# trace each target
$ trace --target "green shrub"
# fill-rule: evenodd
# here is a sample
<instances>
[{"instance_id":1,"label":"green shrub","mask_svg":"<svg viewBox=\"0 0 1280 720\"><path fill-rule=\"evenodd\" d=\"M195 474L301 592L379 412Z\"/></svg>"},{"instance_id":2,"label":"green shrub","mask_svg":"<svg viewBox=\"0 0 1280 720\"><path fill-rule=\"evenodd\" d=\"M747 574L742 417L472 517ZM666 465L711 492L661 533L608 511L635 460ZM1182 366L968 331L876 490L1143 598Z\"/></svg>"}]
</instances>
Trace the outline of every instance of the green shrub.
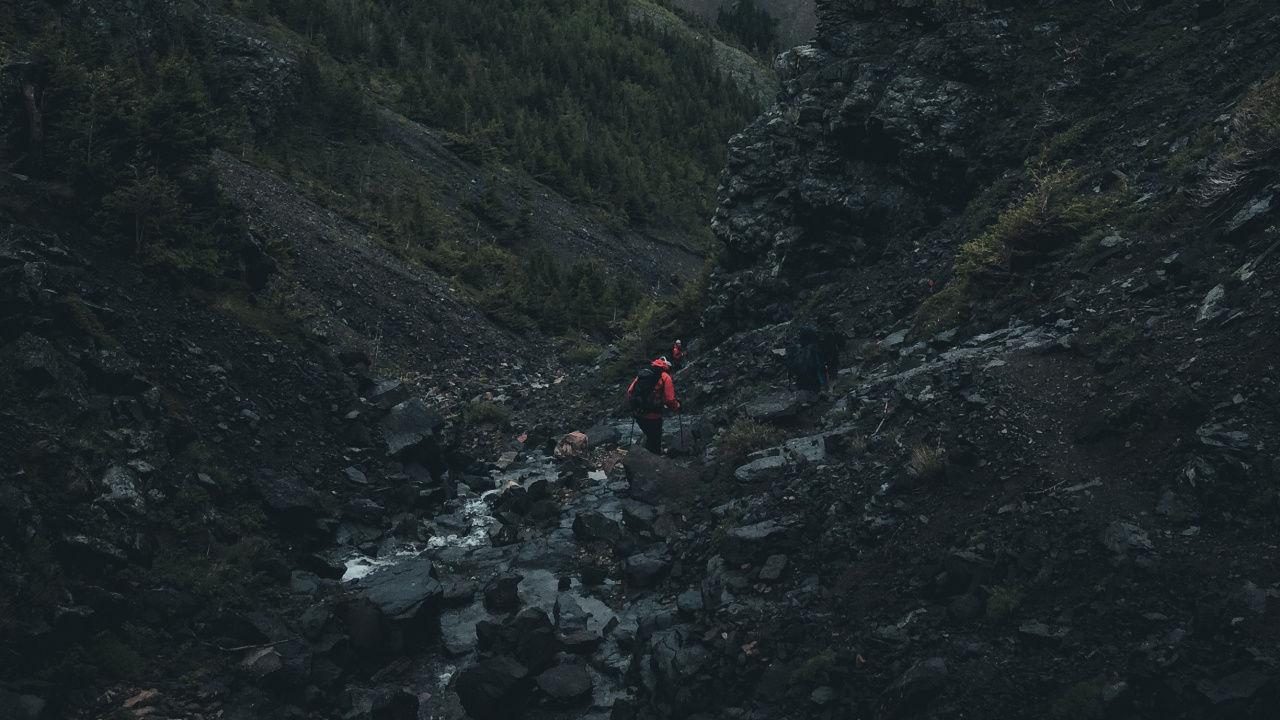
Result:
<instances>
[{"instance_id":1,"label":"green shrub","mask_svg":"<svg viewBox=\"0 0 1280 720\"><path fill-rule=\"evenodd\" d=\"M1033 187L1018 205L1001 213L994 224L983 234L962 246L956 262L956 274L960 277L999 281L1011 276L1021 261L1041 255L1058 247L1081 229L1097 224L1114 208L1114 201L1106 198L1095 200L1087 199L1080 194L1080 171L1064 166L1051 172L1036 168L1029 169Z\"/></svg>"},{"instance_id":2,"label":"green shrub","mask_svg":"<svg viewBox=\"0 0 1280 720\"><path fill-rule=\"evenodd\" d=\"M603 348L590 342L581 336L574 338L567 338L561 341L561 351L565 360L570 363L576 365L588 366L593 365L603 352Z\"/></svg>"},{"instance_id":3,"label":"green shrub","mask_svg":"<svg viewBox=\"0 0 1280 720\"><path fill-rule=\"evenodd\" d=\"M1102 689L1096 681L1086 681L1077 684L1066 690L1051 706L1049 717L1053 720L1095 720L1105 716L1105 708L1102 701Z\"/></svg>"},{"instance_id":4,"label":"green shrub","mask_svg":"<svg viewBox=\"0 0 1280 720\"><path fill-rule=\"evenodd\" d=\"M464 417L467 423L472 425L485 424L501 425L509 420L509 410L503 405L489 401L480 401L472 404L467 410Z\"/></svg>"},{"instance_id":5,"label":"green shrub","mask_svg":"<svg viewBox=\"0 0 1280 720\"><path fill-rule=\"evenodd\" d=\"M821 679L834 667L836 657L835 652L832 648L828 648L808 659L793 671L789 677L792 684L810 684Z\"/></svg>"},{"instance_id":6,"label":"green shrub","mask_svg":"<svg viewBox=\"0 0 1280 720\"><path fill-rule=\"evenodd\" d=\"M1118 322L1108 326L1098 334L1098 340L1104 347L1110 350L1120 350L1131 344L1137 337L1137 327L1131 323L1124 323Z\"/></svg>"},{"instance_id":7,"label":"green shrub","mask_svg":"<svg viewBox=\"0 0 1280 720\"><path fill-rule=\"evenodd\" d=\"M965 277L956 277L924 301L918 308L915 316L913 336L923 338L930 337L958 325L962 319L969 299L969 279Z\"/></svg>"},{"instance_id":8,"label":"green shrub","mask_svg":"<svg viewBox=\"0 0 1280 720\"><path fill-rule=\"evenodd\" d=\"M944 470L944 450L940 447L921 443L914 447L909 462L909 466L916 477L924 482L939 478Z\"/></svg>"},{"instance_id":9,"label":"green shrub","mask_svg":"<svg viewBox=\"0 0 1280 720\"><path fill-rule=\"evenodd\" d=\"M986 604L986 619L996 622L1003 620L1008 617L1020 607L1024 594L1021 588L1015 585L1001 585L994 589Z\"/></svg>"},{"instance_id":10,"label":"green shrub","mask_svg":"<svg viewBox=\"0 0 1280 720\"><path fill-rule=\"evenodd\" d=\"M753 419L740 416L732 425L716 442L720 452L721 465L727 469L731 470L742 464L750 453L777 445L785 439L785 434L776 428L759 423Z\"/></svg>"}]
</instances>

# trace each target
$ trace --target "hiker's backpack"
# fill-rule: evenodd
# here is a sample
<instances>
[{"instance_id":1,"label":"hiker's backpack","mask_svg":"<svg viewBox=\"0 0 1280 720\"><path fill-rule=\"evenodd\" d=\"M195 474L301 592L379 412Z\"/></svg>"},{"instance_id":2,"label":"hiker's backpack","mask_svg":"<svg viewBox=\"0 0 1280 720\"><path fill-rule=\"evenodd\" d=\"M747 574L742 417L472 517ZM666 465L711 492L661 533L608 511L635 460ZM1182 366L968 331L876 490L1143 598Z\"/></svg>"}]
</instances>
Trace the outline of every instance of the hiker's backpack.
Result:
<instances>
[{"instance_id":1,"label":"hiker's backpack","mask_svg":"<svg viewBox=\"0 0 1280 720\"><path fill-rule=\"evenodd\" d=\"M823 365L817 344L797 345L791 364L791 371L798 388L808 390L819 390L824 382L823 373Z\"/></svg>"},{"instance_id":2,"label":"hiker's backpack","mask_svg":"<svg viewBox=\"0 0 1280 720\"><path fill-rule=\"evenodd\" d=\"M628 403L633 412L637 414L661 413L662 405L655 400L655 389L663 374L661 370L652 366L645 366L637 375L628 397Z\"/></svg>"}]
</instances>

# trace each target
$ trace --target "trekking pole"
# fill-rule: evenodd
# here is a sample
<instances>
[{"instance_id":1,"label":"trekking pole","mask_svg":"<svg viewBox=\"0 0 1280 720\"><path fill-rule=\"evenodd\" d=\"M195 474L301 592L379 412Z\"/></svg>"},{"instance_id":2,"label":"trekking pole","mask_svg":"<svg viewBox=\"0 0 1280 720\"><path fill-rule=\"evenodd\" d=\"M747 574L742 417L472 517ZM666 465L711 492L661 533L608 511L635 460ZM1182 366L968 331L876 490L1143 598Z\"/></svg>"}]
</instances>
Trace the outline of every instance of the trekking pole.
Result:
<instances>
[{"instance_id":1,"label":"trekking pole","mask_svg":"<svg viewBox=\"0 0 1280 720\"><path fill-rule=\"evenodd\" d=\"M677 411L680 430L680 438L681 454L687 454L687 448L685 442L683 415L682 405L681 408Z\"/></svg>"},{"instance_id":2,"label":"trekking pole","mask_svg":"<svg viewBox=\"0 0 1280 720\"><path fill-rule=\"evenodd\" d=\"M631 428L628 442L627 446L629 450L634 444L634 433L636 426L635 418L634 413L631 417Z\"/></svg>"}]
</instances>

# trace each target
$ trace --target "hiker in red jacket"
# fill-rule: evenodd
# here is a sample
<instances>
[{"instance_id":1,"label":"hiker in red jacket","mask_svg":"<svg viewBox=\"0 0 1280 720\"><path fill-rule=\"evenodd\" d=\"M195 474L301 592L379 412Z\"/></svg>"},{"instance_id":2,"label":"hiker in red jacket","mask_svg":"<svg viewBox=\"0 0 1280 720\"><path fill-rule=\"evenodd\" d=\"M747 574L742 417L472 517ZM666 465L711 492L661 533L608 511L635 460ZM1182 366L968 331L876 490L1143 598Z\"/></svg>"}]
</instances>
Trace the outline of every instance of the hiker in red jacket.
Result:
<instances>
[{"instance_id":1,"label":"hiker in red jacket","mask_svg":"<svg viewBox=\"0 0 1280 720\"><path fill-rule=\"evenodd\" d=\"M636 422L646 436L645 448L655 454L660 454L663 422L663 411L667 409L679 411L681 406L675 395L674 384L670 374L671 366L665 358L658 358L640 372L629 387L627 394L629 404Z\"/></svg>"},{"instance_id":2,"label":"hiker in red jacket","mask_svg":"<svg viewBox=\"0 0 1280 720\"><path fill-rule=\"evenodd\" d=\"M672 367L673 371L679 371L684 365L687 358L687 353L682 344L681 340L676 340L672 350Z\"/></svg>"}]
</instances>

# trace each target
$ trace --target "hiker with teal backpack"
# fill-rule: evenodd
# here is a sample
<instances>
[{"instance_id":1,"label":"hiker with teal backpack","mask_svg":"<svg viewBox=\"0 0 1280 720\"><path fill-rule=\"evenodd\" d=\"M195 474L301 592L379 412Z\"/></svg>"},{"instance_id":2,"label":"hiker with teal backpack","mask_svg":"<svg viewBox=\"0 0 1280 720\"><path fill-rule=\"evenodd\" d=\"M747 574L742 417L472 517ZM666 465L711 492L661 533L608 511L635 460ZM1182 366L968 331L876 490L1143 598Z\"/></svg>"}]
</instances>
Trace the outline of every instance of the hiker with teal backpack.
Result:
<instances>
[{"instance_id":1,"label":"hiker with teal backpack","mask_svg":"<svg viewBox=\"0 0 1280 720\"><path fill-rule=\"evenodd\" d=\"M645 448L655 454L660 454L663 429L663 411L669 409L679 412L681 405L675 396L674 383L670 375L671 367L666 358L658 358L641 370L628 388L627 397L635 421L646 437Z\"/></svg>"},{"instance_id":2,"label":"hiker with teal backpack","mask_svg":"<svg viewBox=\"0 0 1280 720\"><path fill-rule=\"evenodd\" d=\"M793 350L788 362L788 368L792 379L798 389L817 392L822 390L827 380L827 374L817 332L811 327L805 326L801 328L799 342Z\"/></svg>"}]
</instances>

